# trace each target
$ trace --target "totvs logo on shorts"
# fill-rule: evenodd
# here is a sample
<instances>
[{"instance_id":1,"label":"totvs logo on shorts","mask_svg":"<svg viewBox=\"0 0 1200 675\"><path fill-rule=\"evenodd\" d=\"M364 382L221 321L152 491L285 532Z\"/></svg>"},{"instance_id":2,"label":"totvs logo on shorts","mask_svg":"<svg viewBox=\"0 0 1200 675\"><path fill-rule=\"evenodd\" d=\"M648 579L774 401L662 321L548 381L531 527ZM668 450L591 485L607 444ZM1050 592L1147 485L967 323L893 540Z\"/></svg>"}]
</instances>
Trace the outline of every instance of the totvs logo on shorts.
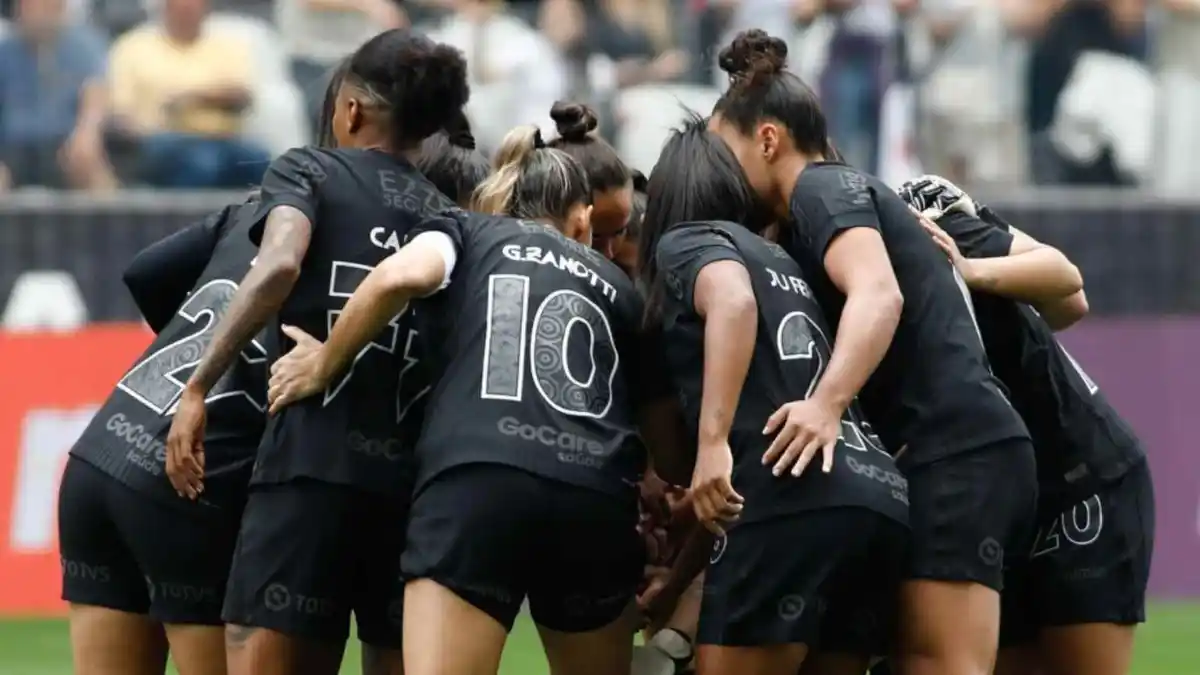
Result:
<instances>
[{"instance_id":1,"label":"totvs logo on shorts","mask_svg":"<svg viewBox=\"0 0 1200 675\"><path fill-rule=\"evenodd\" d=\"M59 598L62 574L99 575L104 572L75 561L59 560L56 537L56 509L59 480L69 451L130 362L147 347L151 335L139 324L92 327L69 333L0 333L0 369L9 385L0 404L0 531L5 536L0 551L0 615L57 614L65 609ZM133 435L133 429L124 429L124 434ZM138 439L129 439L136 448Z\"/></svg>"}]
</instances>

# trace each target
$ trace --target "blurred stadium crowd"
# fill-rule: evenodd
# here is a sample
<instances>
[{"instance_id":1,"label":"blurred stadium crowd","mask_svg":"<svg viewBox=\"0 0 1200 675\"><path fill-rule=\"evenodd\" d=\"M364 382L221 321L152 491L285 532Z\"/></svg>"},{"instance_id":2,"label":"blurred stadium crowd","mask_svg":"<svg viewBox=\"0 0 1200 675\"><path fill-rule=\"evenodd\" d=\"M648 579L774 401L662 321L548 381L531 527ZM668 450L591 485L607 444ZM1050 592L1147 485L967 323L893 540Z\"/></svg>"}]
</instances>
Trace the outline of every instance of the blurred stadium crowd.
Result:
<instances>
[{"instance_id":1,"label":"blurred stadium crowd","mask_svg":"<svg viewBox=\"0 0 1200 675\"><path fill-rule=\"evenodd\" d=\"M839 148L851 163L900 180L919 170L941 173L971 186L1120 185L1183 194L1200 186L1200 62L1200 0L932 0L267 0L0 0L0 190L42 188L110 191L124 185L170 188L238 188L257 181L269 157L310 140L317 101L331 67L373 33L405 24L464 50L471 68L473 91L469 114L484 150L517 123L544 122L553 101L566 97L588 102L604 114L605 131L634 167L649 170L666 128L677 122L679 103L705 111L716 98L715 46L733 32L755 26L788 38L792 68L819 89Z\"/></svg>"}]
</instances>

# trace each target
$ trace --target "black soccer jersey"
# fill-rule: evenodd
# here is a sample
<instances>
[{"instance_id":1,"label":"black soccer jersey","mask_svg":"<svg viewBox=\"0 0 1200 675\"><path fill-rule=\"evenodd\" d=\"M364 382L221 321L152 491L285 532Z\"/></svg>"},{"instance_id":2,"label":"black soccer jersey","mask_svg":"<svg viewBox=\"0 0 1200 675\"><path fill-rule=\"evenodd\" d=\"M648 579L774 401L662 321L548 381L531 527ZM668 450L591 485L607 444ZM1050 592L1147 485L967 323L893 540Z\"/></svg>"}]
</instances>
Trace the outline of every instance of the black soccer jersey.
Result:
<instances>
[{"instance_id":1,"label":"black soccer jersey","mask_svg":"<svg viewBox=\"0 0 1200 675\"><path fill-rule=\"evenodd\" d=\"M312 225L311 240L295 286L279 313L278 324L298 327L323 342L346 301L374 266L399 248L409 230L428 215L454 206L409 162L377 150L299 148L288 151L272 163L262 182L261 202L250 237L257 244L261 239L266 217L275 207L288 206L300 210ZM428 387L418 362L415 332L407 315L399 315L357 355L348 370L322 393L289 406L268 422L252 481L269 484L303 476L389 495L406 489L412 478L412 449ZM280 352L270 354L272 362L293 345L286 336L276 332Z\"/></svg>"},{"instance_id":2,"label":"black soccer jersey","mask_svg":"<svg viewBox=\"0 0 1200 675\"><path fill-rule=\"evenodd\" d=\"M130 284L143 308L173 304L176 309L165 321L156 308L146 318L159 332L150 346L126 373L70 452L137 490L178 504L191 503L179 498L164 474L165 442L184 385L212 339L215 329L257 253L247 235L256 204L252 201L240 206L233 206L147 249L135 259L127 280L135 278L141 283ZM241 502L249 480L250 468L266 419L266 354L260 340L248 345L234 366L218 381L206 398L208 420L205 436L205 491L196 504L211 508L235 507ZM147 289L151 280L157 280L163 295L152 300ZM202 261L197 277L195 261Z\"/></svg>"},{"instance_id":3,"label":"black soccer jersey","mask_svg":"<svg viewBox=\"0 0 1200 675\"><path fill-rule=\"evenodd\" d=\"M450 235L460 255L449 287L415 304L414 313L436 381L418 447L419 467L418 488L448 468L469 463L497 463L516 467L545 477L630 498L645 466L645 454L635 427L635 399L641 395L638 336L643 304L630 279L611 261L543 224L507 218L462 213L428 222L425 227Z\"/></svg>"},{"instance_id":4,"label":"black soccer jersey","mask_svg":"<svg viewBox=\"0 0 1200 675\"><path fill-rule=\"evenodd\" d=\"M746 499L741 522L751 522L818 508L862 505L907 524L907 483L855 404L844 414L842 436L833 470L828 475L813 467L798 478L776 477L761 460L772 439L761 432L767 419L784 403L809 397L830 358L830 330L798 265L782 248L733 223L701 222L678 224L660 240L656 254L664 285L663 328L667 361L690 428L698 429L704 366L704 322L694 309L694 282L705 265L722 260L736 261L747 269L757 301L759 315L756 344L729 438L734 457L733 487Z\"/></svg>"},{"instance_id":5,"label":"black soccer jersey","mask_svg":"<svg viewBox=\"0 0 1200 675\"><path fill-rule=\"evenodd\" d=\"M1093 495L1101 486L1112 483L1145 459L1144 452L1133 430L1112 407L1091 378L1058 342L1052 329L1030 306L984 293L972 293L978 322L993 371L1008 387L1013 404L1027 424L1035 446L1043 501L1059 499L1067 506ZM974 258L1008 256L1014 238L1003 223L993 224L969 215L955 213L941 219L938 224L954 238L964 256Z\"/></svg>"},{"instance_id":6,"label":"black soccer jersey","mask_svg":"<svg viewBox=\"0 0 1200 675\"><path fill-rule=\"evenodd\" d=\"M1007 400L998 380L991 374L964 283L946 256L933 243L904 202L878 179L841 164L824 162L811 165L801 173L791 198L792 223L785 229L784 246L799 264L831 326L837 326L846 300L825 272L824 257L831 242L845 230L860 227L876 228L882 236L905 301L891 348L860 394L861 404L888 448L894 452L908 446L902 462L915 466L1012 438L1028 438L1028 431Z\"/></svg>"}]
</instances>

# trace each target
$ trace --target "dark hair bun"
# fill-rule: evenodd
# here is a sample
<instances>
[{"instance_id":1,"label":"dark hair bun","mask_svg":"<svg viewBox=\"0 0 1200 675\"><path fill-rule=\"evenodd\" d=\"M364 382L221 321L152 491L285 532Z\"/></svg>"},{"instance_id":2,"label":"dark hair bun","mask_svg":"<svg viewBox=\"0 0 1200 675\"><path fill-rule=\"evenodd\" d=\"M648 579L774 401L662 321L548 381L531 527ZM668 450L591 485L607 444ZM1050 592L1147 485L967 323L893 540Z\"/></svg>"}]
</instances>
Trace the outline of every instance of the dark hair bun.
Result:
<instances>
[{"instance_id":1,"label":"dark hair bun","mask_svg":"<svg viewBox=\"0 0 1200 675\"><path fill-rule=\"evenodd\" d=\"M633 169L631 172L632 185L635 192L646 193L647 189L648 181L647 177L639 170Z\"/></svg>"},{"instance_id":2,"label":"dark hair bun","mask_svg":"<svg viewBox=\"0 0 1200 675\"><path fill-rule=\"evenodd\" d=\"M779 74L786 66L788 51L787 44L781 39L770 35L760 29L751 29L738 34L729 46L723 48L719 54L719 67L735 80L755 80L762 76L771 76Z\"/></svg>"},{"instance_id":3,"label":"dark hair bun","mask_svg":"<svg viewBox=\"0 0 1200 675\"><path fill-rule=\"evenodd\" d=\"M450 145L468 150L476 150L476 141L472 133L469 121L464 112L459 110L444 127L447 139Z\"/></svg>"},{"instance_id":4,"label":"dark hair bun","mask_svg":"<svg viewBox=\"0 0 1200 675\"><path fill-rule=\"evenodd\" d=\"M551 107L550 116L555 123L558 135L565 141L574 143L586 140L589 134L598 128L598 118L595 112L589 107L583 104L564 101L558 101Z\"/></svg>"},{"instance_id":5,"label":"dark hair bun","mask_svg":"<svg viewBox=\"0 0 1200 675\"><path fill-rule=\"evenodd\" d=\"M469 97L466 63L462 53L456 49L402 29L393 29L379 34L362 45L351 58L348 75L365 84L386 98L391 109L393 129L397 141L419 142L441 130L447 121L462 109Z\"/></svg>"}]
</instances>

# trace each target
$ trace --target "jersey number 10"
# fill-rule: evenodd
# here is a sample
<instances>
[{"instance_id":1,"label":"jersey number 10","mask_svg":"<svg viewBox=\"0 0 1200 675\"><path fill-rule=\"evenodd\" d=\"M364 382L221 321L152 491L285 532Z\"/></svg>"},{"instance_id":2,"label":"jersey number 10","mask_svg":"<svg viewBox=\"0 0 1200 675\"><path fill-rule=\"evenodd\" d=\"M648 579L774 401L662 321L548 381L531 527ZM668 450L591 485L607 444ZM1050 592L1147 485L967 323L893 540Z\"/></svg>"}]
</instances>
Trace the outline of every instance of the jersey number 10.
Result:
<instances>
[{"instance_id":1,"label":"jersey number 10","mask_svg":"<svg viewBox=\"0 0 1200 675\"><path fill-rule=\"evenodd\" d=\"M530 279L525 275L495 274L488 278L487 329L485 341L481 382L481 397L485 399L523 401L525 373L529 369L536 392L554 410L569 416L604 418L612 406L614 380L617 373L619 357L609 320L604 311L588 298L572 290L557 290L546 296L530 315ZM582 356L585 352L591 366L584 372L572 372L571 355Z\"/></svg>"}]
</instances>

